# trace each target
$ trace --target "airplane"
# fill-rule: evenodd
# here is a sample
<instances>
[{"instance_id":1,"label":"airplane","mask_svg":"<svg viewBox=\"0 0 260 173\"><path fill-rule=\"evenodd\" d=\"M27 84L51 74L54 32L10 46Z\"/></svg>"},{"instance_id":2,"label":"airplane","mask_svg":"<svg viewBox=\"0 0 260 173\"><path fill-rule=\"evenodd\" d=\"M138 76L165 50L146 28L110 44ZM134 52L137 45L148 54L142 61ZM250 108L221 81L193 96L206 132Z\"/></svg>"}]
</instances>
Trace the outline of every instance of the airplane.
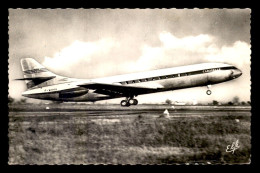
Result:
<instances>
[{"instance_id":1,"label":"airplane","mask_svg":"<svg viewBox=\"0 0 260 173\"><path fill-rule=\"evenodd\" d=\"M242 71L232 65L221 63L205 63L169 68L136 73L120 75L91 79L79 79L66 77L55 74L48 70L34 59L30 58L20 59L24 78L15 80L24 80L28 89L22 93L22 96L37 99L49 100L61 102L92 102L109 99L125 97L120 104L125 107L138 104L137 96L140 95L174 90L195 87L207 86L206 94L209 95L212 93L210 89L211 85L229 81L237 78L242 75Z\"/></svg>"}]
</instances>

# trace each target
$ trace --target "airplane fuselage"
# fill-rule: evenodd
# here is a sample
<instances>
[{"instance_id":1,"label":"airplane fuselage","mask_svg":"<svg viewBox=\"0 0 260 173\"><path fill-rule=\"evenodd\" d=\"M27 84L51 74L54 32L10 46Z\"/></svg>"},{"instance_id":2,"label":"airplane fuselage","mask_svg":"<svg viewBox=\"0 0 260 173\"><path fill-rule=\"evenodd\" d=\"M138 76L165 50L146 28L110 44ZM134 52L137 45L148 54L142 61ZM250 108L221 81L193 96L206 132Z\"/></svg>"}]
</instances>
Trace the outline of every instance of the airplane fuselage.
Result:
<instances>
[{"instance_id":1,"label":"airplane fuselage","mask_svg":"<svg viewBox=\"0 0 260 173\"><path fill-rule=\"evenodd\" d=\"M187 88L211 85L219 83L228 81L238 77L243 73L238 69L231 65L219 63L204 63L202 64L198 64L164 69L123 75L92 79L77 79L71 78L57 77L48 81L47 86L45 82L45 84L41 86L41 84L26 91L22 95L27 97L39 99L61 101L69 101L78 102L95 101L115 98L124 97L121 93L106 94L107 91L102 91L96 92L96 89L92 89L87 87L82 87L81 85L90 83L100 83L111 84L121 86L131 86L148 88L152 88L154 90L146 90L148 91L141 94L146 94L173 90ZM131 93L135 96L140 95L140 94Z\"/></svg>"}]
</instances>

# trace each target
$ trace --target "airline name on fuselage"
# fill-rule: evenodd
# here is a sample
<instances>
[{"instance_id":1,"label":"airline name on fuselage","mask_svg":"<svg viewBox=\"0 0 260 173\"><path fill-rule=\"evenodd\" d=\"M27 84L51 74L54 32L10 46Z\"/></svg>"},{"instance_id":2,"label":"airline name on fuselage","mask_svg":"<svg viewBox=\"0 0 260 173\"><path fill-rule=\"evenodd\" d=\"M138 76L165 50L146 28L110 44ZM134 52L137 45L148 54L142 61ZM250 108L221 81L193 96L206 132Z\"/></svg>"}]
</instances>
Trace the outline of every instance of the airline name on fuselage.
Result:
<instances>
[{"instance_id":1,"label":"airline name on fuselage","mask_svg":"<svg viewBox=\"0 0 260 173\"><path fill-rule=\"evenodd\" d=\"M220 70L220 68L216 68L212 69L209 69L203 70L203 73L207 73L215 71Z\"/></svg>"}]
</instances>

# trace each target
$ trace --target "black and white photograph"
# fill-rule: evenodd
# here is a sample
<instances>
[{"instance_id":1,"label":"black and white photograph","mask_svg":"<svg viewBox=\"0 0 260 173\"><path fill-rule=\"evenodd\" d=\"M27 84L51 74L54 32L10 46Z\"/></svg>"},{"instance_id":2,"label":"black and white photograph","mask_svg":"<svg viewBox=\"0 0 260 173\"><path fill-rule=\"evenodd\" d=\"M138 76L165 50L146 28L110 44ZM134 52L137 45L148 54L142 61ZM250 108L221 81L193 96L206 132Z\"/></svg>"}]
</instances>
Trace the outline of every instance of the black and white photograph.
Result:
<instances>
[{"instance_id":1,"label":"black and white photograph","mask_svg":"<svg viewBox=\"0 0 260 173\"><path fill-rule=\"evenodd\" d=\"M251 8L212 9L147 9L34 9L10 8L8 19L8 111L8 138L9 142L8 165L130 165L249 165L251 161L251 40L250 30Z\"/></svg>"}]
</instances>

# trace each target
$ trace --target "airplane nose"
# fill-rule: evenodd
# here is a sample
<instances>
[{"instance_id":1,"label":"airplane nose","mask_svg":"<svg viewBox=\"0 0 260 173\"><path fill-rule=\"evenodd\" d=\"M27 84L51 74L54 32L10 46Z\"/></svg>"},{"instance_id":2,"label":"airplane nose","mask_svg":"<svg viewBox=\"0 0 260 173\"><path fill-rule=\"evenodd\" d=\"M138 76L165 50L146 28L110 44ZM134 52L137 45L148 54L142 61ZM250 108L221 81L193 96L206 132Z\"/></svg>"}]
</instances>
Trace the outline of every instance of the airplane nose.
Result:
<instances>
[{"instance_id":1,"label":"airplane nose","mask_svg":"<svg viewBox=\"0 0 260 173\"><path fill-rule=\"evenodd\" d=\"M232 70L232 78L237 78L241 76L242 75L242 71L238 69L234 69L236 70Z\"/></svg>"}]
</instances>

